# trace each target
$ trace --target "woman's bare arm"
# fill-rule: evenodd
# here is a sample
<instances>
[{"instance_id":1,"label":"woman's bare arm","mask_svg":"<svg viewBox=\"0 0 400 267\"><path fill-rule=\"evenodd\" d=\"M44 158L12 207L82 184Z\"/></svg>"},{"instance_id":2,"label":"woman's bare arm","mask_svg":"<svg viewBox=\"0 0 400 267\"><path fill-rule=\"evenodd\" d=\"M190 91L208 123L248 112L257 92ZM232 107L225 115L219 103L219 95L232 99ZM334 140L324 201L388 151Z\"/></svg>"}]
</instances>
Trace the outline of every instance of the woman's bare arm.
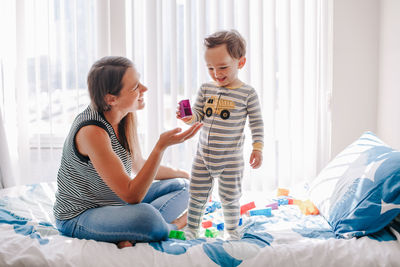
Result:
<instances>
[{"instance_id":1,"label":"woman's bare arm","mask_svg":"<svg viewBox=\"0 0 400 267\"><path fill-rule=\"evenodd\" d=\"M112 149L111 142L106 131L98 126L90 125L81 128L77 134L76 139L76 144L79 152L84 155L88 156L92 162L97 172L104 181L122 200L132 204L141 202L159 171L160 163L165 149L169 146L183 142L195 135L202 125L198 123L183 132L178 128L168 131L160 135L160 138L146 161L144 162L139 159L142 166L132 180L125 171L121 161Z\"/></svg>"}]
</instances>

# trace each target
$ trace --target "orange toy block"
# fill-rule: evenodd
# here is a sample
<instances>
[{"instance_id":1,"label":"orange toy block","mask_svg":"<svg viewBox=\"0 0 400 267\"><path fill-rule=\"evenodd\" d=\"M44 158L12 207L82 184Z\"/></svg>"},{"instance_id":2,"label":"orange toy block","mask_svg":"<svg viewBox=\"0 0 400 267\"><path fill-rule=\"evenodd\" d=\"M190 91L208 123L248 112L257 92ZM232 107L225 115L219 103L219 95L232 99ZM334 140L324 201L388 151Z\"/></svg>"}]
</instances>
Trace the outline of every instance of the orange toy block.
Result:
<instances>
[{"instance_id":1,"label":"orange toy block","mask_svg":"<svg viewBox=\"0 0 400 267\"><path fill-rule=\"evenodd\" d=\"M289 194L289 190L287 189L282 188L278 188L277 192L277 196L288 196Z\"/></svg>"},{"instance_id":2,"label":"orange toy block","mask_svg":"<svg viewBox=\"0 0 400 267\"><path fill-rule=\"evenodd\" d=\"M302 213L306 215L317 215L319 214L319 210L317 208L310 200L305 200L307 201L302 201L302 203L298 204L299 207Z\"/></svg>"},{"instance_id":3,"label":"orange toy block","mask_svg":"<svg viewBox=\"0 0 400 267\"><path fill-rule=\"evenodd\" d=\"M256 207L254 201L251 202L241 206L240 209L240 215L241 215L252 209Z\"/></svg>"}]
</instances>

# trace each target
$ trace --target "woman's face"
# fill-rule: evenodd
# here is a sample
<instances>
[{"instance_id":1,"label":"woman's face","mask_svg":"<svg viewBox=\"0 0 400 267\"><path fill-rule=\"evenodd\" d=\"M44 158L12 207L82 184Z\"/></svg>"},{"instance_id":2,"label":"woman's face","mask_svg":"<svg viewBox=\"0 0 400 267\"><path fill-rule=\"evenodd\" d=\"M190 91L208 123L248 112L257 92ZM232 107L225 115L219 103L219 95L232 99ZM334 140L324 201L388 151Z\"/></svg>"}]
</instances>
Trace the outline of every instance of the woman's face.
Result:
<instances>
[{"instance_id":1,"label":"woman's face","mask_svg":"<svg viewBox=\"0 0 400 267\"><path fill-rule=\"evenodd\" d=\"M117 97L117 102L115 107L120 109L125 112L131 112L143 109L145 105L143 97L143 93L147 91L147 87L146 87L139 82L140 76L134 68L130 66L126 71L123 77L122 82L123 87L120 92L120 93Z\"/></svg>"}]
</instances>

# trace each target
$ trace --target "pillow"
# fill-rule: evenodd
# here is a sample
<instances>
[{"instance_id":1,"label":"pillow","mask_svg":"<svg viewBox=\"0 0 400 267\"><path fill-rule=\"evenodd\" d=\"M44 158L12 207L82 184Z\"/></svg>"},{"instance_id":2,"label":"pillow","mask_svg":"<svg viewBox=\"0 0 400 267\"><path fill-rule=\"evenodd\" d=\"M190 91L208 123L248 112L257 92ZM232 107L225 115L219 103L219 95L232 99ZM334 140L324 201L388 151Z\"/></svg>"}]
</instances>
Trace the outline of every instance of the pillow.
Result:
<instances>
[{"instance_id":1,"label":"pillow","mask_svg":"<svg viewBox=\"0 0 400 267\"><path fill-rule=\"evenodd\" d=\"M332 227L337 237L348 238L362 236L377 232L389 224L400 212L400 152L392 149L371 132L365 132L362 136L336 156L319 174L309 187L309 197Z\"/></svg>"}]
</instances>

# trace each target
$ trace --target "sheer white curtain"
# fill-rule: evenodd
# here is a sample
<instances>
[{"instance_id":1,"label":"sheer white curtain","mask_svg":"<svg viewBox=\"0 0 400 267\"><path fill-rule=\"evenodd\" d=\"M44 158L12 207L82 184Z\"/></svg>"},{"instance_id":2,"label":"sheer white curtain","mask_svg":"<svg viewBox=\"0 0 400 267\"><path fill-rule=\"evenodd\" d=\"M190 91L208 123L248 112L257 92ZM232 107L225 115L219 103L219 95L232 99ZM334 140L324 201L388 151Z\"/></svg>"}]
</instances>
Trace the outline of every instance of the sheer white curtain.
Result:
<instances>
[{"instance_id":1,"label":"sheer white curtain","mask_svg":"<svg viewBox=\"0 0 400 267\"><path fill-rule=\"evenodd\" d=\"M140 121L143 127L142 138L146 154L157 139L159 132L181 124L175 119L174 111L178 102L182 99L188 98L194 101L197 90L201 83L208 80L203 57L203 38L217 30L236 29L247 39L247 62L245 68L240 71L240 78L255 87L261 100L265 125L264 164L259 170L251 170L247 164L245 171L244 190L272 190L278 186L287 187L313 178L321 167L328 159L330 151L330 117L329 110L330 88L328 84L328 34L330 29L328 0L268 0L180 1L134 0L127 2L127 18L129 31L127 51L139 68L144 82L149 88L147 95L147 112L143 113ZM189 169L195 152L195 140L168 150L166 161L171 164ZM246 131L245 160L248 161L251 150L251 134Z\"/></svg>"},{"instance_id":2,"label":"sheer white curtain","mask_svg":"<svg viewBox=\"0 0 400 267\"><path fill-rule=\"evenodd\" d=\"M0 1L1 21L2 42L1 57L1 99L4 106L2 113L14 177L4 177L8 185L30 183L51 180L55 180L64 139L74 116L88 104L88 100L86 85L86 74L97 54L97 1L35 0L27 0L7 1Z\"/></svg>"},{"instance_id":3,"label":"sheer white curtain","mask_svg":"<svg viewBox=\"0 0 400 267\"><path fill-rule=\"evenodd\" d=\"M1 0L0 4L2 36L8 36L7 40L1 43L1 104L11 160L15 173L14 184L38 182L55 179L61 153L62 144L74 116L88 104L86 81L87 71L96 58L107 55L122 55L131 58L149 89L146 96L147 109L139 112L140 136L144 155L148 155L161 132L177 126L187 127L175 119L175 109L180 100L188 98L193 102L199 85L208 80L203 57L203 38L217 30L237 29L247 40L247 64L239 74L241 79L255 87L261 100L265 129L264 164L259 170L252 170L246 165L243 189L264 191L273 189L278 186L287 187L312 178L327 160L330 153L330 127L329 100L330 96L328 51L330 26L328 0L100 0L23 0L11 1ZM168 149L164 158L164 163L190 170L197 143L195 139ZM245 161L249 159L251 144L251 135L246 130Z\"/></svg>"}]
</instances>

